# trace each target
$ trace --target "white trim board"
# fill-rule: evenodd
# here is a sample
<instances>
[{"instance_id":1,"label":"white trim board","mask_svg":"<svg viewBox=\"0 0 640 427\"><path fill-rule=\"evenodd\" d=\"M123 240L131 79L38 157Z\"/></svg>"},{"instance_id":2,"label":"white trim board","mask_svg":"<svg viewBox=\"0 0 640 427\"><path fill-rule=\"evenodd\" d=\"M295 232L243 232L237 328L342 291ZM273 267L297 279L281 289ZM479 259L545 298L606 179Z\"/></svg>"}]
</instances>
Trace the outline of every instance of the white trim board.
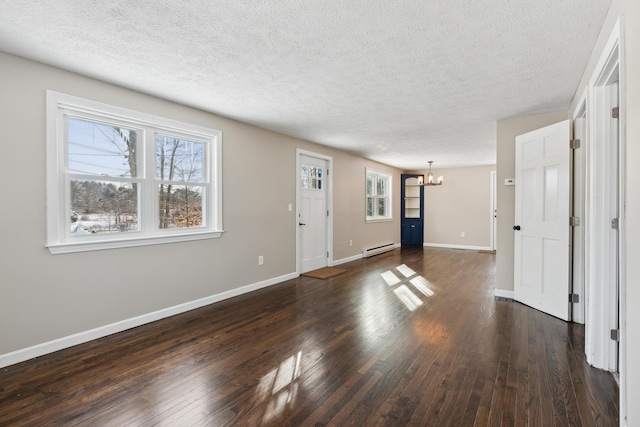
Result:
<instances>
[{"instance_id":1,"label":"white trim board","mask_svg":"<svg viewBox=\"0 0 640 427\"><path fill-rule=\"evenodd\" d=\"M363 256L361 253L356 255L345 258L340 259L338 260L334 260L332 264L335 266L336 265L338 265L358 260L363 258Z\"/></svg>"},{"instance_id":2,"label":"white trim board","mask_svg":"<svg viewBox=\"0 0 640 427\"><path fill-rule=\"evenodd\" d=\"M487 246L476 246L460 245L450 244L430 243L424 243L423 246L426 247L445 248L452 249L475 250L492 250L491 247Z\"/></svg>"},{"instance_id":3,"label":"white trim board","mask_svg":"<svg viewBox=\"0 0 640 427\"><path fill-rule=\"evenodd\" d=\"M241 287L185 303L166 308L85 331L4 354L0 354L0 368L18 363L100 338L182 313L270 286L298 277L298 273L290 273L285 275Z\"/></svg>"},{"instance_id":4,"label":"white trim board","mask_svg":"<svg viewBox=\"0 0 640 427\"><path fill-rule=\"evenodd\" d=\"M514 299L514 291L505 290L499 289L495 289L494 291L494 295L495 297L504 298L512 300Z\"/></svg>"}]
</instances>

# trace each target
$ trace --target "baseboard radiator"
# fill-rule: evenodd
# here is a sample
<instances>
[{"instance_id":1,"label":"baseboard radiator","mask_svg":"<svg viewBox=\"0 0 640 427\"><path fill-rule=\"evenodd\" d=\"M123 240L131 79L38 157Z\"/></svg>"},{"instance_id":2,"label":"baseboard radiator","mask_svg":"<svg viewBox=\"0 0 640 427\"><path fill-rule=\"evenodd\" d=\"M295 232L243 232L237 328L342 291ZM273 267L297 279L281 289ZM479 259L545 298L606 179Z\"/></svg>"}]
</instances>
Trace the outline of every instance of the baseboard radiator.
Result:
<instances>
[{"instance_id":1,"label":"baseboard radiator","mask_svg":"<svg viewBox=\"0 0 640 427\"><path fill-rule=\"evenodd\" d=\"M370 257L376 255L393 250L397 247L395 243L391 243L367 249L363 250L362 254L363 258Z\"/></svg>"}]
</instances>

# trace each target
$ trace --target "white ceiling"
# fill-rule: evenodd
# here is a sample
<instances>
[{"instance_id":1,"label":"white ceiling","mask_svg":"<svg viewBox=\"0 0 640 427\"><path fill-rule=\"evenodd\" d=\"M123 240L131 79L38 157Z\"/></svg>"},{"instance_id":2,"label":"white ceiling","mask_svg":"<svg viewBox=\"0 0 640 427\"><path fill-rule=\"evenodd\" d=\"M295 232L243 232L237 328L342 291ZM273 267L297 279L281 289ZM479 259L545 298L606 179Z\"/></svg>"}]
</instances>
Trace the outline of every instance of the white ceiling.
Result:
<instances>
[{"instance_id":1,"label":"white ceiling","mask_svg":"<svg viewBox=\"0 0 640 427\"><path fill-rule=\"evenodd\" d=\"M495 164L495 120L525 114L568 109L611 0L407 0L403 1L357 0L244 0L240 1L198 0L36 0L28 1L0 0L0 50L8 52L276 131L337 148L404 169L425 169L427 160L435 160L434 167Z\"/></svg>"}]
</instances>

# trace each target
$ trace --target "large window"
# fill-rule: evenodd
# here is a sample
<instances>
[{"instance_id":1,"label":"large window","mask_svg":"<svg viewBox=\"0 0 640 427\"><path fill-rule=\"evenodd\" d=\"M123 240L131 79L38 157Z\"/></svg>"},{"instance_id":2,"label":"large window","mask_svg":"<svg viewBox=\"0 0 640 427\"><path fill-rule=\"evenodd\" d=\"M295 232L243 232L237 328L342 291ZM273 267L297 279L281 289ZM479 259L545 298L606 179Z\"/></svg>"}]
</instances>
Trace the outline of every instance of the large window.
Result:
<instances>
[{"instance_id":1,"label":"large window","mask_svg":"<svg viewBox=\"0 0 640 427\"><path fill-rule=\"evenodd\" d=\"M390 174L366 168L366 220L371 221L392 220L391 190L392 186L392 177Z\"/></svg>"},{"instance_id":2,"label":"large window","mask_svg":"<svg viewBox=\"0 0 640 427\"><path fill-rule=\"evenodd\" d=\"M52 253L73 252L218 237L222 234L221 207L221 133L218 131L94 102L54 92L47 91L47 177L48 181L47 204L47 245Z\"/></svg>"}]
</instances>

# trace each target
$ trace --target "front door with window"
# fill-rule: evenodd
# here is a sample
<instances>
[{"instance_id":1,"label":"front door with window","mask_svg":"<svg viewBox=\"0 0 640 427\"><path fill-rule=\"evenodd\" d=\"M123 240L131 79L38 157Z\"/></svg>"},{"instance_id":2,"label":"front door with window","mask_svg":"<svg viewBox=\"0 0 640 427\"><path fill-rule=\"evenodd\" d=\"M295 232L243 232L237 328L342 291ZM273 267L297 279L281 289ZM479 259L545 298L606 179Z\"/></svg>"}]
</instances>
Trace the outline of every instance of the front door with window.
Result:
<instances>
[{"instance_id":1,"label":"front door with window","mask_svg":"<svg viewBox=\"0 0 640 427\"><path fill-rule=\"evenodd\" d=\"M298 208L299 246L300 273L311 271L328 265L327 223L328 219L327 198L327 185L329 181L327 177L327 167L328 161L324 159L301 154L299 160L298 182L300 195L300 204Z\"/></svg>"}]
</instances>

